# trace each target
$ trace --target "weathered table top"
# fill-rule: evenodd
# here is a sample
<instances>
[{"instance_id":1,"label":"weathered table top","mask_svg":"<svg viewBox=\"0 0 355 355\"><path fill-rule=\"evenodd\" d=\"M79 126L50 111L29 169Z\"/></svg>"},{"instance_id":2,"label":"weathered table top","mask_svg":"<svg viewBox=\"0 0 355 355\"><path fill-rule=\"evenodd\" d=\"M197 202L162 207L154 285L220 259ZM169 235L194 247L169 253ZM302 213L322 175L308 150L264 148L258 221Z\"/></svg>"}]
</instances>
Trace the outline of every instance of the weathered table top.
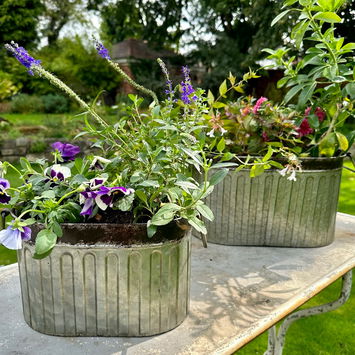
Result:
<instances>
[{"instance_id":1,"label":"weathered table top","mask_svg":"<svg viewBox=\"0 0 355 355\"><path fill-rule=\"evenodd\" d=\"M0 354L34 354L38 355L59 354L93 354L97 355L116 354L140 355L145 354L230 354L251 340L302 304L346 272L355 267L355 217L338 213L336 239L332 246L310 249L302 249L263 247L230 247L210 244L208 249L203 249L199 240L193 240L191 301L189 317L177 328L160 336L136 338L71 338L47 336L36 332L26 325L23 319L17 264L0 268Z\"/></svg>"}]
</instances>

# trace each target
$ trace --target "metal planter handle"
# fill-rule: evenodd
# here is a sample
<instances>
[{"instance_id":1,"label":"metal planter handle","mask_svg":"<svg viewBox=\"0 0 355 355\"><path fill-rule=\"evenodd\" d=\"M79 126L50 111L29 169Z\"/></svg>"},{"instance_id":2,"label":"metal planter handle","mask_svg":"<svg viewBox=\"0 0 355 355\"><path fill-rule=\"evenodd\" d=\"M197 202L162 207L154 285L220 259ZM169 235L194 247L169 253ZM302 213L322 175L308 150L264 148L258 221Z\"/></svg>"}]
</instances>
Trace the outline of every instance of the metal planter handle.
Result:
<instances>
[{"instance_id":1,"label":"metal planter handle","mask_svg":"<svg viewBox=\"0 0 355 355\"><path fill-rule=\"evenodd\" d=\"M346 155L346 157L348 157L352 163L355 168L355 161L350 152L349 151ZM343 168L352 172L355 173L355 170L351 168L344 166L343 167Z\"/></svg>"}]
</instances>

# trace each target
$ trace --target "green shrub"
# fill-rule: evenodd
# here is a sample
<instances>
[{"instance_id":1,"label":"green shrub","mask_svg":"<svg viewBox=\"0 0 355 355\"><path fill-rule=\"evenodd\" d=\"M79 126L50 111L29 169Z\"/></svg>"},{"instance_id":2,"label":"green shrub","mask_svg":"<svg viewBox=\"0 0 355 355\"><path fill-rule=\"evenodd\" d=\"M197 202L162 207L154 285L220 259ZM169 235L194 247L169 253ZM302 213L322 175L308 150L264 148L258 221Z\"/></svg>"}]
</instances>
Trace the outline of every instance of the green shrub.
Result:
<instances>
[{"instance_id":1,"label":"green shrub","mask_svg":"<svg viewBox=\"0 0 355 355\"><path fill-rule=\"evenodd\" d=\"M37 113L42 112L44 111L44 107L43 102L40 97L32 95L24 94L19 94L15 96L14 96L11 101L11 112L16 113Z\"/></svg>"},{"instance_id":2,"label":"green shrub","mask_svg":"<svg viewBox=\"0 0 355 355\"><path fill-rule=\"evenodd\" d=\"M41 153L45 152L48 146L48 144L42 140L37 140L32 142L29 151L31 153Z\"/></svg>"},{"instance_id":3,"label":"green shrub","mask_svg":"<svg viewBox=\"0 0 355 355\"><path fill-rule=\"evenodd\" d=\"M41 98L43 102L44 108L44 112L49 113L63 113L68 112L69 106L68 99L65 97L61 95L53 94L46 94L48 95L43 95Z\"/></svg>"}]
</instances>

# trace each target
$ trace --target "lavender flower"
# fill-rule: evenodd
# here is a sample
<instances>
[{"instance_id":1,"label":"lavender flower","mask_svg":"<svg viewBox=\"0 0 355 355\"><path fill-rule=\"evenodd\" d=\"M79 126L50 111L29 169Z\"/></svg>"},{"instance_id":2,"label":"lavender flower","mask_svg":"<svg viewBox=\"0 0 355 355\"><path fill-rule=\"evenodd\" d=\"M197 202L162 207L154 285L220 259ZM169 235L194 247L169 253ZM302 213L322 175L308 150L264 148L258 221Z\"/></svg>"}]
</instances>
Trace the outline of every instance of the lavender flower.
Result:
<instances>
[{"instance_id":1,"label":"lavender flower","mask_svg":"<svg viewBox=\"0 0 355 355\"><path fill-rule=\"evenodd\" d=\"M111 59L109 53L108 49L104 47L104 45L97 40L95 39L94 38L95 42L95 46L98 53L102 58L110 60Z\"/></svg>"},{"instance_id":2,"label":"lavender flower","mask_svg":"<svg viewBox=\"0 0 355 355\"><path fill-rule=\"evenodd\" d=\"M1 178L0 179L0 203L5 204L10 203L8 202L12 199L11 198L6 192L7 189L10 188L10 184L8 180Z\"/></svg>"},{"instance_id":3,"label":"lavender flower","mask_svg":"<svg viewBox=\"0 0 355 355\"><path fill-rule=\"evenodd\" d=\"M22 227L23 231L17 228L12 227L14 226L10 226L5 229L1 231L0 232L0 243L4 245L6 248L15 250L20 249L21 249L22 245L22 241L27 241L31 239L31 229L28 227Z\"/></svg>"},{"instance_id":4,"label":"lavender flower","mask_svg":"<svg viewBox=\"0 0 355 355\"><path fill-rule=\"evenodd\" d=\"M28 72L30 75L34 75L33 70L32 72L33 67L38 66L40 66L41 61L35 59L31 56L28 53L23 47L21 47L16 43L12 41L11 44L5 44L5 48L13 53L14 57L24 66L29 69Z\"/></svg>"},{"instance_id":5,"label":"lavender flower","mask_svg":"<svg viewBox=\"0 0 355 355\"><path fill-rule=\"evenodd\" d=\"M184 81L181 82L181 90L182 88L181 97L182 101L186 104L190 104L192 101L196 101L198 96L194 95L190 98L190 97L195 91L191 85L190 72L189 68L187 66L183 66L182 68L182 72L184 76Z\"/></svg>"},{"instance_id":6,"label":"lavender flower","mask_svg":"<svg viewBox=\"0 0 355 355\"><path fill-rule=\"evenodd\" d=\"M159 57L157 60L157 61L161 68L163 73L164 73L166 80L166 85L167 89L165 91L169 98L170 103L171 102L173 101L174 91L172 86L172 82L170 79L169 73L165 64Z\"/></svg>"},{"instance_id":7,"label":"lavender flower","mask_svg":"<svg viewBox=\"0 0 355 355\"><path fill-rule=\"evenodd\" d=\"M77 146L67 143L56 142L51 145L53 149L58 150L61 155L62 159L63 157L64 162L74 160L76 155L80 153L80 148Z\"/></svg>"}]
</instances>

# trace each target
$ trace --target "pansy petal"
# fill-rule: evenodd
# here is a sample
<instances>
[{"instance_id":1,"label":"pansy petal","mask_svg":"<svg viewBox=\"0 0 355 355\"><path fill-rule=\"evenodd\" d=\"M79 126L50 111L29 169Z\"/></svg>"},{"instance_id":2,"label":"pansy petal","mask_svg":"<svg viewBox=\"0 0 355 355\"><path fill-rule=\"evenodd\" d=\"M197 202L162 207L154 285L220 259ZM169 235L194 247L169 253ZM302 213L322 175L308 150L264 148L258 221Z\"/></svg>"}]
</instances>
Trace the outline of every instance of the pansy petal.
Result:
<instances>
[{"instance_id":1,"label":"pansy petal","mask_svg":"<svg viewBox=\"0 0 355 355\"><path fill-rule=\"evenodd\" d=\"M24 228L23 226L24 231L21 233L21 237L23 241L29 241L31 238L31 230L30 228L25 226Z\"/></svg>"},{"instance_id":2,"label":"pansy petal","mask_svg":"<svg viewBox=\"0 0 355 355\"><path fill-rule=\"evenodd\" d=\"M0 191L0 203L5 204L9 203L10 199L11 201L11 195L10 197L7 193L3 192Z\"/></svg>"},{"instance_id":3,"label":"pansy petal","mask_svg":"<svg viewBox=\"0 0 355 355\"><path fill-rule=\"evenodd\" d=\"M112 201L112 197L106 194L104 195L98 195L95 199L95 201L98 207L102 210L106 210L110 205Z\"/></svg>"},{"instance_id":4,"label":"pansy petal","mask_svg":"<svg viewBox=\"0 0 355 355\"><path fill-rule=\"evenodd\" d=\"M81 212L80 211L80 215L91 215L93 211L94 199L90 198L86 199L85 203Z\"/></svg>"},{"instance_id":5,"label":"pansy petal","mask_svg":"<svg viewBox=\"0 0 355 355\"><path fill-rule=\"evenodd\" d=\"M0 189L5 190L9 188L10 188L10 184L9 181L3 178L0 178Z\"/></svg>"},{"instance_id":6,"label":"pansy petal","mask_svg":"<svg viewBox=\"0 0 355 355\"><path fill-rule=\"evenodd\" d=\"M20 233L17 229L13 230L10 226L6 229L1 231L0 234L0 243L4 245L5 247L9 249L16 250L21 249L22 245L22 241L21 238Z\"/></svg>"}]
</instances>

